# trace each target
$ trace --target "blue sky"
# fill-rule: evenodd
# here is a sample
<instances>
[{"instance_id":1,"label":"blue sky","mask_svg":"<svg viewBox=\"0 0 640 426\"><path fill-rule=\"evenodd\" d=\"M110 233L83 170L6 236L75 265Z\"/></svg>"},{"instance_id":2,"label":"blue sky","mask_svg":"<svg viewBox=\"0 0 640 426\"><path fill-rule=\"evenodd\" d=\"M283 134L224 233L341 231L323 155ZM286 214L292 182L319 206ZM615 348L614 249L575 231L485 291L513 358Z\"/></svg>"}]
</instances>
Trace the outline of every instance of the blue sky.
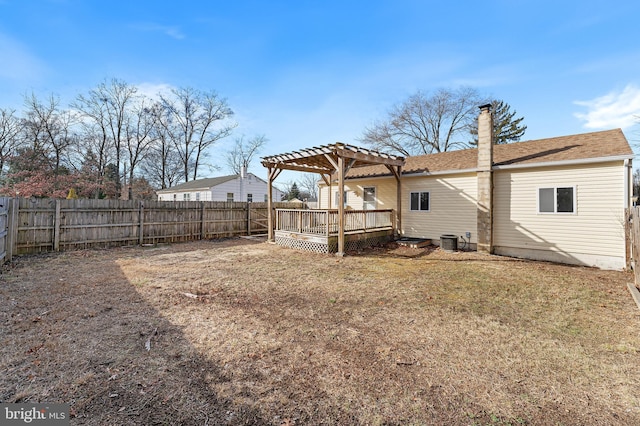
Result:
<instances>
[{"instance_id":1,"label":"blue sky","mask_svg":"<svg viewBox=\"0 0 640 426\"><path fill-rule=\"evenodd\" d=\"M228 100L238 125L234 136L264 135L270 140L260 155L271 155L339 141L356 144L365 127L386 116L386 111L415 92L468 85L510 104L528 127L524 140L622 127L631 144L640 141L640 128L632 118L640 115L640 1L489 0L452 2L399 0L387 1L241 1L180 1L0 0L0 107L22 109L22 95L33 92L39 96L59 95L64 103L111 77L121 79L151 94L162 88L185 86L215 91ZM233 136L213 152L213 161L233 142ZM252 171L264 177L265 171L257 162Z\"/></svg>"}]
</instances>

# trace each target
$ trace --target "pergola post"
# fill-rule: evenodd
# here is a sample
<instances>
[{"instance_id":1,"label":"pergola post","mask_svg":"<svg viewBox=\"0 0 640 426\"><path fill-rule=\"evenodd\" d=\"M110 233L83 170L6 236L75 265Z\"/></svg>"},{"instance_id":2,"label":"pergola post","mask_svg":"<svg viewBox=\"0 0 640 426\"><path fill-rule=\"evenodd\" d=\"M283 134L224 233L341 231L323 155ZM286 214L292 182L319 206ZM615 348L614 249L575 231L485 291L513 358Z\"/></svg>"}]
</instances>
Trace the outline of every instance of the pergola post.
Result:
<instances>
[{"instance_id":1,"label":"pergola post","mask_svg":"<svg viewBox=\"0 0 640 426\"><path fill-rule=\"evenodd\" d=\"M344 158L340 155L337 160L338 170L338 231L338 247L336 255L340 257L344 256L345 237L344 226Z\"/></svg>"},{"instance_id":2,"label":"pergola post","mask_svg":"<svg viewBox=\"0 0 640 426\"><path fill-rule=\"evenodd\" d=\"M268 167L268 180L267 205L268 212L267 216L268 220L268 242L274 242L274 231L273 206L273 189L273 182L281 172L283 170L276 168Z\"/></svg>"},{"instance_id":3,"label":"pergola post","mask_svg":"<svg viewBox=\"0 0 640 426\"><path fill-rule=\"evenodd\" d=\"M402 234L402 178L401 180L402 172L402 167L398 165L397 169L397 173L394 172L396 180L397 192L396 199L397 197L396 208L396 238Z\"/></svg>"}]
</instances>

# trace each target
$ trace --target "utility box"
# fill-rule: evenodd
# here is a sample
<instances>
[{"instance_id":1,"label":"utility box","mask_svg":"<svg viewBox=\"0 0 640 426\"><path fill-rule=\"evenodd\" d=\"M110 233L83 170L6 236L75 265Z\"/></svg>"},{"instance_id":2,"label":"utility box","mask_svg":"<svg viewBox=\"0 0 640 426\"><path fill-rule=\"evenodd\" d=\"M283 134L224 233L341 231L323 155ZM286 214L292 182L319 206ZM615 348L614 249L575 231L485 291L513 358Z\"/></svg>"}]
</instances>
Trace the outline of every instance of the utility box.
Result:
<instances>
[{"instance_id":1,"label":"utility box","mask_svg":"<svg viewBox=\"0 0 640 426\"><path fill-rule=\"evenodd\" d=\"M457 235L449 234L445 234L440 236L440 245L441 249L442 249L449 252L454 252L458 250L458 239Z\"/></svg>"}]
</instances>

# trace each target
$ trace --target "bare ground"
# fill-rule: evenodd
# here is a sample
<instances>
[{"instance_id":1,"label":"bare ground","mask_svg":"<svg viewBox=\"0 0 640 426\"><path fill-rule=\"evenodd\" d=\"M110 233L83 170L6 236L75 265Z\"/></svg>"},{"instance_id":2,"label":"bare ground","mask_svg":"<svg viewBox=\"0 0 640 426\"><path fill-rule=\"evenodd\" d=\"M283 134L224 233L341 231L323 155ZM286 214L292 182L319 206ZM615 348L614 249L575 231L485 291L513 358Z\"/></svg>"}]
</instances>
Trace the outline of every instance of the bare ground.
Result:
<instances>
[{"instance_id":1,"label":"bare ground","mask_svg":"<svg viewBox=\"0 0 640 426\"><path fill-rule=\"evenodd\" d=\"M446 253L436 249L405 249L392 246L341 258L300 252L260 242L237 239L151 247L85 251L20 258L0 276L0 402L59 402L71 404L72 424L102 425L111 424L255 424L288 425L300 424L619 425L640 425L639 312L625 288L631 274L466 253Z\"/></svg>"}]
</instances>

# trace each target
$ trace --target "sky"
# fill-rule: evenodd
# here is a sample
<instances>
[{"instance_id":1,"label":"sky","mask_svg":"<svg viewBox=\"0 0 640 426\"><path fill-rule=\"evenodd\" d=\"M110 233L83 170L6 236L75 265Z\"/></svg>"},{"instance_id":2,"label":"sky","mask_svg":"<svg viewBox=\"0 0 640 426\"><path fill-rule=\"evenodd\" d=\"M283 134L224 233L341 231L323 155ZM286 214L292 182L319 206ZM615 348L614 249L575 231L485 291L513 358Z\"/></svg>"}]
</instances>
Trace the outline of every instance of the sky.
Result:
<instances>
[{"instance_id":1,"label":"sky","mask_svg":"<svg viewBox=\"0 0 640 426\"><path fill-rule=\"evenodd\" d=\"M24 95L34 93L40 97L59 96L64 105L112 77L123 80L150 95L172 87L187 87L216 92L228 102L238 126L232 136L215 147L209 160L223 168L204 172L201 177L227 174L221 158L236 137L263 135L269 140L259 155L267 156L340 141L358 145L365 127L385 118L390 109L418 91L429 93L440 88L474 87L487 96L506 101L527 126L523 141L621 127L631 144L640 144L640 11L640 1L491 0L450 2L418 0L230 1L0 0L0 107L22 110ZM264 178L266 171L256 160L249 171ZM292 171L277 178L288 182L298 178Z\"/></svg>"}]
</instances>

